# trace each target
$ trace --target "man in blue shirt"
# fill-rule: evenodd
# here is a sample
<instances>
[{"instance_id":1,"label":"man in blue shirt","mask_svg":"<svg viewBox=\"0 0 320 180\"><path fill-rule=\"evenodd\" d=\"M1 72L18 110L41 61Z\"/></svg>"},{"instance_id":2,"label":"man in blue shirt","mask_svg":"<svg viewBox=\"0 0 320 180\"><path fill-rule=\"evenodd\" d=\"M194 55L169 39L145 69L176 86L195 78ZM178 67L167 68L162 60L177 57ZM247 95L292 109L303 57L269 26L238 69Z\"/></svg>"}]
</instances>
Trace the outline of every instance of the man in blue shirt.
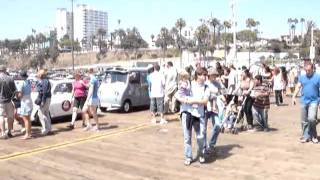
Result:
<instances>
[{"instance_id":1,"label":"man in blue shirt","mask_svg":"<svg viewBox=\"0 0 320 180\"><path fill-rule=\"evenodd\" d=\"M296 98L295 98L302 87L301 96L301 118L302 136L300 140L301 143L309 142L310 140L314 143L318 143L316 127L316 120L319 101L320 76L319 74L314 73L314 71L313 64L309 63L304 66L306 67L305 68L306 74L302 75L299 77L299 81L296 87L294 94L292 98L292 102L295 106L296 102Z\"/></svg>"}]
</instances>

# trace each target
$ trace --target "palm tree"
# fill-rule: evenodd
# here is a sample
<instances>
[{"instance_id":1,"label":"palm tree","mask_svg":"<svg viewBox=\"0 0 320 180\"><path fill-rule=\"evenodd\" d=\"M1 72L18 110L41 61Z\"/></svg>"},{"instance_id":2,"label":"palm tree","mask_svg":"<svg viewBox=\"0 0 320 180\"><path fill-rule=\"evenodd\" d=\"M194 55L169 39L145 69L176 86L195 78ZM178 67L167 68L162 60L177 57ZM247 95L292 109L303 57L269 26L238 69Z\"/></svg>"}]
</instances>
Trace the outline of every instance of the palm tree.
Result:
<instances>
[{"instance_id":1,"label":"palm tree","mask_svg":"<svg viewBox=\"0 0 320 180\"><path fill-rule=\"evenodd\" d=\"M228 21L224 21L223 24L225 31L225 36L226 38L227 33L227 29L230 29L231 27L231 23ZM227 42L227 38L224 39L225 43L224 41L224 51L225 65L226 63L226 52Z\"/></svg>"},{"instance_id":2,"label":"palm tree","mask_svg":"<svg viewBox=\"0 0 320 180\"><path fill-rule=\"evenodd\" d=\"M291 25L292 37L293 37L292 42L295 36L295 33L296 25L294 24Z\"/></svg>"},{"instance_id":3,"label":"palm tree","mask_svg":"<svg viewBox=\"0 0 320 180\"><path fill-rule=\"evenodd\" d=\"M259 36L259 30L260 22L258 21L256 21L257 33L257 39L259 39L258 34Z\"/></svg>"},{"instance_id":4,"label":"palm tree","mask_svg":"<svg viewBox=\"0 0 320 180\"><path fill-rule=\"evenodd\" d=\"M28 35L25 40L26 43L28 48L28 54L30 54L30 49L32 48L30 48L34 40L32 39L34 39L32 35Z\"/></svg>"},{"instance_id":5,"label":"palm tree","mask_svg":"<svg viewBox=\"0 0 320 180\"><path fill-rule=\"evenodd\" d=\"M203 24L196 29L195 36L198 42L197 44L199 51L200 57L201 55L206 56L206 53L208 45L208 40L209 32L210 32L208 27L206 26L208 25Z\"/></svg>"},{"instance_id":6,"label":"palm tree","mask_svg":"<svg viewBox=\"0 0 320 180\"><path fill-rule=\"evenodd\" d=\"M45 41L46 43L46 38L44 34L43 33L39 33L38 35L37 33L35 40L37 44L38 48L38 51L42 50L44 47Z\"/></svg>"},{"instance_id":7,"label":"palm tree","mask_svg":"<svg viewBox=\"0 0 320 180\"><path fill-rule=\"evenodd\" d=\"M169 30L167 28L163 27L162 27L160 31L160 37L162 40L161 47L163 50L163 56L164 54L163 58L165 58L165 56L168 44L167 40L167 36L169 36Z\"/></svg>"},{"instance_id":8,"label":"palm tree","mask_svg":"<svg viewBox=\"0 0 320 180\"><path fill-rule=\"evenodd\" d=\"M293 39L295 37L295 33L296 25L299 21L296 17L293 21L294 25L295 25L293 31Z\"/></svg>"},{"instance_id":9,"label":"palm tree","mask_svg":"<svg viewBox=\"0 0 320 180\"><path fill-rule=\"evenodd\" d=\"M301 27L301 41L302 43L303 35L303 26L304 28L305 19L303 18L300 19Z\"/></svg>"},{"instance_id":10,"label":"palm tree","mask_svg":"<svg viewBox=\"0 0 320 180\"><path fill-rule=\"evenodd\" d=\"M179 31L179 40L178 45L180 52L180 66L182 66L182 47L181 49L182 43L182 33L181 33L183 28L186 26L186 23L184 19L180 18L176 21L175 26Z\"/></svg>"},{"instance_id":11,"label":"palm tree","mask_svg":"<svg viewBox=\"0 0 320 180\"><path fill-rule=\"evenodd\" d=\"M151 36L150 35L152 42L152 47L154 44L154 39L155 37L152 33Z\"/></svg>"},{"instance_id":12,"label":"palm tree","mask_svg":"<svg viewBox=\"0 0 320 180\"><path fill-rule=\"evenodd\" d=\"M217 44L218 48L220 48L221 36L221 32L224 28L223 24L220 24L217 28L218 32L217 30Z\"/></svg>"},{"instance_id":13,"label":"palm tree","mask_svg":"<svg viewBox=\"0 0 320 180\"><path fill-rule=\"evenodd\" d=\"M220 26L220 21L216 18L211 18L209 21L209 25L212 26L214 31L213 36L213 44L217 43L216 42L215 34L216 32L216 28L219 24Z\"/></svg>"},{"instance_id":14,"label":"palm tree","mask_svg":"<svg viewBox=\"0 0 320 180\"><path fill-rule=\"evenodd\" d=\"M246 28L247 26L250 30L249 45L249 66L252 64L250 64L251 62L251 44L252 38L251 36L252 28L256 26L257 24L257 23L254 19L250 18L249 17L246 21Z\"/></svg>"},{"instance_id":15,"label":"palm tree","mask_svg":"<svg viewBox=\"0 0 320 180\"><path fill-rule=\"evenodd\" d=\"M293 19L292 18L288 18L287 22L289 26L289 31L290 41L292 41L292 35L291 26L293 22Z\"/></svg>"},{"instance_id":16,"label":"palm tree","mask_svg":"<svg viewBox=\"0 0 320 180\"><path fill-rule=\"evenodd\" d=\"M106 34L106 30L102 28L99 28L97 31L98 42L99 48L99 53L101 53L102 47L103 41L104 43L104 37Z\"/></svg>"}]
</instances>

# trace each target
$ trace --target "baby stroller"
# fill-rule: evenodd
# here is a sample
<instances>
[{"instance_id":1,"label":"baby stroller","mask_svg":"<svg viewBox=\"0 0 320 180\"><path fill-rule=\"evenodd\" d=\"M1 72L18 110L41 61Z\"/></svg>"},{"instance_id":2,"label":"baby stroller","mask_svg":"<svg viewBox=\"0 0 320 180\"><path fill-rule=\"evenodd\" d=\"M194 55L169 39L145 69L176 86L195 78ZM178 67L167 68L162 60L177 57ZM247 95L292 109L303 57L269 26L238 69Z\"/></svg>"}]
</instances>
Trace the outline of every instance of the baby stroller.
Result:
<instances>
[{"instance_id":1,"label":"baby stroller","mask_svg":"<svg viewBox=\"0 0 320 180\"><path fill-rule=\"evenodd\" d=\"M243 109L246 98L246 96L243 100L240 107L234 101L234 97L233 97L229 104L226 106L222 123L221 130L222 133L227 132L229 132L233 134L237 134L239 132L239 128L237 127L237 123L239 123L243 116Z\"/></svg>"}]
</instances>

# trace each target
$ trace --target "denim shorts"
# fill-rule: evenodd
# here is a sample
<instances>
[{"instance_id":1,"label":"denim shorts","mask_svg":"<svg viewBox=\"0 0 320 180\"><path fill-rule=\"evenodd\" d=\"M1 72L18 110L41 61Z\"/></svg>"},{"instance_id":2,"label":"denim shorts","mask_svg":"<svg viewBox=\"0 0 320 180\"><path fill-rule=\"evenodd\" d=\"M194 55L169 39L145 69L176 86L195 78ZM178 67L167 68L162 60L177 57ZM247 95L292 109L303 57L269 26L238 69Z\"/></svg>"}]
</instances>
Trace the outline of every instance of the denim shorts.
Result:
<instances>
[{"instance_id":1,"label":"denim shorts","mask_svg":"<svg viewBox=\"0 0 320 180\"><path fill-rule=\"evenodd\" d=\"M154 113L158 112L159 113L163 113L164 111L164 97L159 97L161 98L151 98L150 105L150 111Z\"/></svg>"}]
</instances>

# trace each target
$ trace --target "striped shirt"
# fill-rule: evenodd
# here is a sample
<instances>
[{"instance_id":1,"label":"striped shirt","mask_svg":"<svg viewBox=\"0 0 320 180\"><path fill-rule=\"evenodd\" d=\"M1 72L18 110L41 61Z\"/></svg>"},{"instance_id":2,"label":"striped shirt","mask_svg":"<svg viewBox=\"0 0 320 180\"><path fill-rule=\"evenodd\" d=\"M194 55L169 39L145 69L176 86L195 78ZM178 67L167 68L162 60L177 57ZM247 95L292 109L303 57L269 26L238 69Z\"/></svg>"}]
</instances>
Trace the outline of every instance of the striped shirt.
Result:
<instances>
[{"instance_id":1,"label":"striped shirt","mask_svg":"<svg viewBox=\"0 0 320 180\"><path fill-rule=\"evenodd\" d=\"M270 108L270 104L269 95L265 96L258 96L257 98L256 94L264 93L268 93L269 91L269 89L267 85L266 84L262 84L262 85L257 86L253 88L252 92L252 96L256 97L255 98L255 100L253 106L261 109L268 109Z\"/></svg>"}]
</instances>

